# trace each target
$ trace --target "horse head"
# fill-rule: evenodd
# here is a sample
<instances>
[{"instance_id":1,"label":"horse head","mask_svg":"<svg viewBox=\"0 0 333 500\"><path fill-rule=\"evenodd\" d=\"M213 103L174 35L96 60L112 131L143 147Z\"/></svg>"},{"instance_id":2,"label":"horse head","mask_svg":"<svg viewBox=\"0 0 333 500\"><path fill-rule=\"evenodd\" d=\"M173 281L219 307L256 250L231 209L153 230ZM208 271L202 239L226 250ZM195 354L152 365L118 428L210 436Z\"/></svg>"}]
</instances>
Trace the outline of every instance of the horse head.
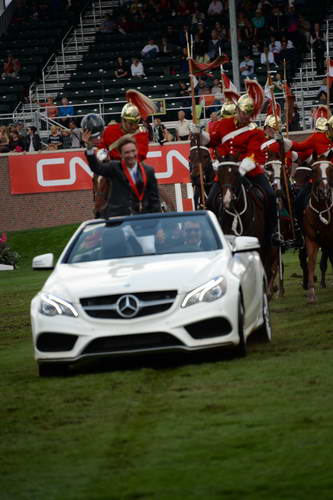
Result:
<instances>
[{"instance_id":1,"label":"horse head","mask_svg":"<svg viewBox=\"0 0 333 500\"><path fill-rule=\"evenodd\" d=\"M315 192L318 200L326 202L328 201L332 201L333 193L333 164L329 161L325 159L320 159L312 164L313 176L312 174L313 182L313 189Z\"/></svg>"},{"instance_id":2,"label":"horse head","mask_svg":"<svg viewBox=\"0 0 333 500\"><path fill-rule=\"evenodd\" d=\"M313 173L312 168L308 166L300 166L296 168L294 173L293 178L295 182L296 188L300 188L307 184L312 177Z\"/></svg>"},{"instance_id":3,"label":"horse head","mask_svg":"<svg viewBox=\"0 0 333 500\"><path fill-rule=\"evenodd\" d=\"M200 164L204 178L204 182L212 182L214 176L214 172L211 158L209 148L200 144L200 134L191 134L190 147L189 160L189 164L191 175L192 182L196 184L200 175Z\"/></svg>"},{"instance_id":4,"label":"horse head","mask_svg":"<svg viewBox=\"0 0 333 500\"><path fill-rule=\"evenodd\" d=\"M228 155L222 158L219 158L220 162L217 169L217 175L220 188L222 195L223 205L227 208L229 208L232 202L236 200L239 196L240 189L242 184L242 175L241 175L238 161L238 157L232 155Z\"/></svg>"},{"instance_id":5,"label":"horse head","mask_svg":"<svg viewBox=\"0 0 333 500\"><path fill-rule=\"evenodd\" d=\"M280 154L275 152L269 151L268 156L268 160L264 166L265 172L274 190L281 191L281 173L282 163L280 158Z\"/></svg>"}]
</instances>

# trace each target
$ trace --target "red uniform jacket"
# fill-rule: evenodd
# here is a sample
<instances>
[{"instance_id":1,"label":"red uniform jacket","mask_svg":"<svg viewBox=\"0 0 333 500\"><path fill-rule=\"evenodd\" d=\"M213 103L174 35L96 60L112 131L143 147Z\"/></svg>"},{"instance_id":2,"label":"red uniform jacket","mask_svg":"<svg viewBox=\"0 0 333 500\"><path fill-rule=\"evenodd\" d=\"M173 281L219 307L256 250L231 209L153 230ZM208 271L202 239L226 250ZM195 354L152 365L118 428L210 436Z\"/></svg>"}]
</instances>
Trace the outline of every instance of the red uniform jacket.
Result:
<instances>
[{"instance_id":1,"label":"red uniform jacket","mask_svg":"<svg viewBox=\"0 0 333 500\"><path fill-rule=\"evenodd\" d=\"M120 123L115 123L107 126L104 130L103 135L99 144L99 148L104 148L109 150L109 158L112 160L120 160L120 155L115 146L112 147L113 144L123 136L127 134ZM138 157L139 161L143 161L147 157L149 139L148 136L148 132L144 130L140 130L144 128L140 127L138 132L131 134L136 141L138 150Z\"/></svg>"},{"instance_id":2,"label":"red uniform jacket","mask_svg":"<svg viewBox=\"0 0 333 500\"><path fill-rule=\"evenodd\" d=\"M234 118L225 118L218 121L218 125L215 126L210 137L210 147L217 147L218 154L221 156L225 156L230 154L236 157L238 161L240 161L248 157L254 160L257 166L247 174L250 176L255 176L264 172L263 166L265 162L265 157L263 152L260 148L261 144L266 141L265 133L253 123L246 127L242 126L238 126Z\"/></svg>"},{"instance_id":3,"label":"red uniform jacket","mask_svg":"<svg viewBox=\"0 0 333 500\"><path fill-rule=\"evenodd\" d=\"M269 152L278 153L276 154L280 155L280 143L274 139L266 139L266 141L261 145L261 149L264 153L265 157L265 162L266 164L269 160ZM287 167L287 172L289 176L291 172L291 168L293 160L292 152L290 151L286 153L285 154L285 164Z\"/></svg>"},{"instance_id":4,"label":"red uniform jacket","mask_svg":"<svg viewBox=\"0 0 333 500\"><path fill-rule=\"evenodd\" d=\"M319 132L317 131L312 134L305 140L301 142L292 141L292 150L297 151L303 151L311 149L312 151L316 153L318 157L322 155L326 156L332 151L333 153L333 141L328 138L325 132Z\"/></svg>"}]
</instances>

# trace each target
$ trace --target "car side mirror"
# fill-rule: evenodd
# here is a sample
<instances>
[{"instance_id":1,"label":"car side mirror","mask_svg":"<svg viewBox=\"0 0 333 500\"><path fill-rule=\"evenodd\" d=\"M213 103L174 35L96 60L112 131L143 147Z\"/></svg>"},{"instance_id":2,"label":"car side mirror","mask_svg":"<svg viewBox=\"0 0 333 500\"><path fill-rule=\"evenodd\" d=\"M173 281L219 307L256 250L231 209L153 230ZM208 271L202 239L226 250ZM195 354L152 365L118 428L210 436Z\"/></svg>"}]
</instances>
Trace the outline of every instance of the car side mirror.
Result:
<instances>
[{"instance_id":1,"label":"car side mirror","mask_svg":"<svg viewBox=\"0 0 333 500\"><path fill-rule=\"evenodd\" d=\"M50 270L54 268L54 254L52 253L46 253L48 254L44 254L37 256L35 256L32 261L32 269L35 270Z\"/></svg>"},{"instance_id":2,"label":"car side mirror","mask_svg":"<svg viewBox=\"0 0 333 500\"><path fill-rule=\"evenodd\" d=\"M258 238L254 237L246 236L240 236L235 238L232 244L232 252L233 254L238 253L255 251L259 251L260 249L260 244Z\"/></svg>"}]
</instances>

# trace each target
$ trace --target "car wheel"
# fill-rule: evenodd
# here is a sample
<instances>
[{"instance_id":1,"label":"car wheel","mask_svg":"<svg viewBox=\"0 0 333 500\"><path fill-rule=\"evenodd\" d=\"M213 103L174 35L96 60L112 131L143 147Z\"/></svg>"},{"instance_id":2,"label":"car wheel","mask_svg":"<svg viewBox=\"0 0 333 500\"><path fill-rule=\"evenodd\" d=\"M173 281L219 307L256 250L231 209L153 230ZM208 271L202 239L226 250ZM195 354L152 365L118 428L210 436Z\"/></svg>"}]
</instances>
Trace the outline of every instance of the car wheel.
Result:
<instances>
[{"instance_id":1,"label":"car wheel","mask_svg":"<svg viewBox=\"0 0 333 500\"><path fill-rule=\"evenodd\" d=\"M271 342L272 338L271 318L270 315L269 303L265 284L264 283L263 298L263 304L262 308L263 324L259 328L255 330L254 335L255 340L262 343L267 343Z\"/></svg>"},{"instance_id":2,"label":"car wheel","mask_svg":"<svg viewBox=\"0 0 333 500\"><path fill-rule=\"evenodd\" d=\"M67 364L49 363L43 363L38 365L38 370L40 378L41 377L49 377L64 376L68 375L68 366Z\"/></svg>"},{"instance_id":3,"label":"car wheel","mask_svg":"<svg viewBox=\"0 0 333 500\"><path fill-rule=\"evenodd\" d=\"M245 341L244 330L244 308L241 293L239 293L238 304L238 326L239 340L239 344L236 346L235 351L237 357L245 357L247 353L246 340Z\"/></svg>"}]
</instances>

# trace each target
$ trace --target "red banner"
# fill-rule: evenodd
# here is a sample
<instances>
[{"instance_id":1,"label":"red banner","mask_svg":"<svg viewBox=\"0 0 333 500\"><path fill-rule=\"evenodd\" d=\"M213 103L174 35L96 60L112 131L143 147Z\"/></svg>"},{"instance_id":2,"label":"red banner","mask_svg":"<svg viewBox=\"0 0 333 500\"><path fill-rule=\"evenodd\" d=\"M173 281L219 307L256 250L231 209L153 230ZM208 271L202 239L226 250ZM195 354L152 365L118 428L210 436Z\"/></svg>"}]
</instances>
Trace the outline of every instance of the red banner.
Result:
<instances>
[{"instance_id":1,"label":"red banner","mask_svg":"<svg viewBox=\"0 0 333 500\"><path fill-rule=\"evenodd\" d=\"M8 155L11 187L11 194L22 194L61 191L84 190L90 190L92 186L91 179L93 175L87 163L84 153L80 151L63 151L59 150L51 153ZM176 143L162 146L150 146L146 161L147 164L153 166L159 183L164 184L190 183L188 162L189 148L189 143Z\"/></svg>"}]
</instances>

